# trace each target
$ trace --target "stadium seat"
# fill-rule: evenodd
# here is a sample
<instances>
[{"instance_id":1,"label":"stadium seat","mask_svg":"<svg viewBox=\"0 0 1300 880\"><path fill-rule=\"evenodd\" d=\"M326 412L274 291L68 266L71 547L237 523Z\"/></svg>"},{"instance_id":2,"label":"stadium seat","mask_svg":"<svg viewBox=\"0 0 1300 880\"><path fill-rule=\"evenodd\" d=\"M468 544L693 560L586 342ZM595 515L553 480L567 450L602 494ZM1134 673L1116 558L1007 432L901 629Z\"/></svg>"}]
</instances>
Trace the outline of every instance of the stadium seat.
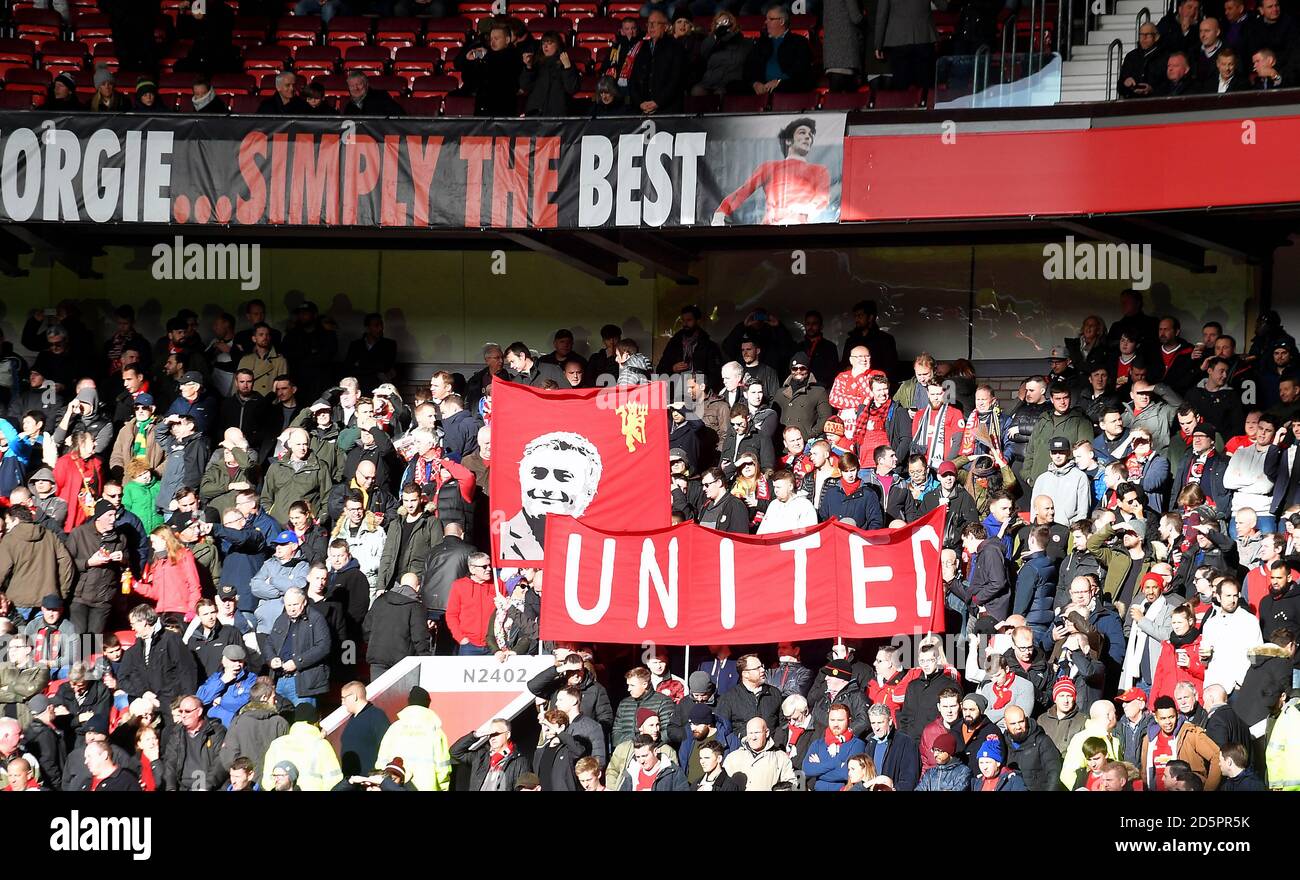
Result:
<instances>
[{"instance_id":1,"label":"stadium seat","mask_svg":"<svg viewBox=\"0 0 1300 880\"><path fill-rule=\"evenodd\" d=\"M5 76L5 93L25 93L31 95L37 95L43 100L53 78L49 71L26 68L16 68L8 71Z\"/></svg>"},{"instance_id":2,"label":"stadium seat","mask_svg":"<svg viewBox=\"0 0 1300 880\"><path fill-rule=\"evenodd\" d=\"M569 0L569 2L560 2L557 6L557 15L577 19L597 17L598 11L598 4L592 0Z\"/></svg>"},{"instance_id":3,"label":"stadium seat","mask_svg":"<svg viewBox=\"0 0 1300 880\"><path fill-rule=\"evenodd\" d=\"M312 76L333 73L337 70L340 59L340 52L338 48L331 46L300 45L294 50L294 70L308 76Z\"/></svg>"},{"instance_id":4,"label":"stadium seat","mask_svg":"<svg viewBox=\"0 0 1300 880\"><path fill-rule=\"evenodd\" d=\"M316 45L322 28L320 16L309 16L289 16L280 18L275 25L274 38L276 43L293 48Z\"/></svg>"},{"instance_id":5,"label":"stadium seat","mask_svg":"<svg viewBox=\"0 0 1300 880\"><path fill-rule=\"evenodd\" d=\"M244 49L243 62L244 71L252 75L258 75L268 72L277 73L289 68L291 52L285 47L273 45L260 45Z\"/></svg>"},{"instance_id":6,"label":"stadium seat","mask_svg":"<svg viewBox=\"0 0 1300 880\"><path fill-rule=\"evenodd\" d=\"M120 61L117 55L115 44L111 41L100 43L94 46L91 63L92 68L103 64L116 74L120 67Z\"/></svg>"},{"instance_id":7,"label":"stadium seat","mask_svg":"<svg viewBox=\"0 0 1300 880\"><path fill-rule=\"evenodd\" d=\"M345 51L350 47L367 45L369 41L371 23L371 19L361 16L336 16L327 24L326 43Z\"/></svg>"},{"instance_id":8,"label":"stadium seat","mask_svg":"<svg viewBox=\"0 0 1300 880\"><path fill-rule=\"evenodd\" d=\"M268 18L260 16L236 16L233 21L232 30L232 43L237 46L246 48L255 47L263 47L270 31L271 23Z\"/></svg>"},{"instance_id":9,"label":"stadium seat","mask_svg":"<svg viewBox=\"0 0 1300 880\"><path fill-rule=\"evenodd\" d=\"M473 96L465 95L447 95L443 100L442 116L461 117L473 116L475 111L475 100Z\"/></svg>"},{"instance_id":10,"label":"stadium seat","mask_svg":"<svg viewBox=\"0 0 1300 880\"><path fill-rule=\"evenodd\" d=\"M247 74L218 73L211 76L213 90L223 97L230 96L255 94L257 87L255 78Z\"/></svg>"},{"instance_id":11,"label":"stadium seat","mask_svg":"<svg viewBox=\"0 0 1300 880\"><path fill-rule=\"evenodd\" d=\"M85 65L90 53L87 45L79 41L52 40L45 42L41 48L41 66L56 75L65 70L77 71Z\"/></svg>"},{"instance_id":12,"label":"stadium seat","mask_svg":"<svg viewBox=\"0 0 1300 880\"><path fill-rule=\"evenodd\" d=\"M471 22L475 28L482 19L492 17L495 13L493 8L495 4L490 2L468 2L459 4L459 14Z\"/></svg>"},{"instance_id":13,"label":"stadium seat","mask_svg":"<svg viewBox=\"0 0 1300 880\"><path fill-rule=\"evenodd\" d=\"M429 46L436 46L441 48L445 51L451 47L459 47L464 43L471 26L470 21L462 16L451 18L435 18L428 21L425 34L425 44Z\"/></svg>"},{"instance_id":14,"label":"stadium seat","mask_svg":"<svg viewBox=\"0 0 1300 880\"><path fill-rule=\"evenodd\" d=\"M397 48L392 68L394 75L405 77L409 86L413 86L418 77L435 75L442 65L442 50L435 47L411 47Z\"/></svg>"},{"instance_id":15,"label":"stadium seat","mask_svg":"<svg viewBox=\"0 0 1300 880\"><path fill-rule=\"evenodd\" d=\"M737 23L741 30L744 36L750 39L758 39L765 31L764 15L741 15L737 17Z\"/></svg>"},{"instance_id":16,"label":"stadium seat","mask_svg":"<svg viewBox=\"0 0 1300 880\"><path fill-rule=\"evenodd\" d=\"M402 76L382 75L369 76L369 84L372 89L386 92L390 95L396 97L405 93L409 84Z\"/></svg>"},{"instance_id":17,"label":"stadium seat","mask_svg":"<svg viewBox=\"0 0 1300 880\"><path fill-rule=\"evenodd\" d=\"M866 109L870 106L871 96L869 92L852 92L848 93L827 93L821 97L820 109L830 111L850 111Z\"/></svg>"},{"instance_id":18,"label":"stadium seat","mask_svg":"<svg viewBox=\"0 0 1300 880\"><path fill-rule=\"evenodd\" d=\"M816 41L817 31L817 16L809 14L803 14L799 15L791 15L789 25L790 31L806 38L812 41Z\"/></svg>"},{"instance_id":19,"label":"stadium seat","mask_svg":"<svg viewBox=\"0 0 1300 880\"><path fill-rule=\"evenodd\" d=\"M722 111L722 97L717 95L708 95L698 96L690 95L685 98L684 105L684 111L689 114L710 113L716 113Z\"/></svg>"},{"instance_id":20,"label":"stadium seat","mask_svg":"<svg viewBox=\"0 0 1300 880\"><path fill-rule=\"evenodd\" d=\"M762 112L766 109L769 95L729 95L722 98L722 112L729 113L757 113Z\"/></svg>"},{"instance_id":21,"label":"stadium seat","mask_svg":"<svg viewBox=\"0 0 1300 880\"><path fill-rule=\"evenodd\" d=\"M616 19L605 17L594 17L589 19L580 20L577 24L577 30L576 45L593 50L605 48L614 40L620 26Z\"/></svg>"},{"instance_id":22,"label":"stadium seat","mask_svg":"<svg viewBox=\"0 0 1300 880\"><path fill-rule=\"evenodd\" d=\"M640 16L640 10L644 4L635 0L612 0L612 2L607 3L605 9L605 15L611 17L619 19L630 16Z\"/></svg>"},{"instance_id":23,"label":"stadium seat","mask_svg":"<svg viewBox=\"0 0 1300 880\"><path fill-rule=\"evenodd\" d=\"M418 45L422 26L421 20L413 17L387 17L378 19L373 40L374 45L387 49L391 52L398 49Z\"/></svg>"},{"instance_id":24,"label":"stadium seat","mask_svg":"<svg viewBox=\"0 0 1300 880\"><path fill-rule=\"evenodd\" d=\"M507 3L506 14L519 19L527 24L535 19L548 16L550 12L550 4L539 2L520 2L516 3Z\"/></svg>"},{"instance_id":25,"label":"stadium seat","mask_svg":"<svg viewBox=\"0 0 1300 880\"><path fill-rule=\"evenodd\" d=\"M923 92L920 86L912 86L904 90L878 89L873 86L871 94L872 100L871 105L872 109L914 109L922 106Z\"/></svg>"},{"instance_id":26,"label":"stadium seat","mask_svg":"<svg viewBox=\"0 0 1300 880\"><path fill-rule=\"evenodd\" d=\"M459 88L459 82L453 77L446 75L427 75L416 77L411 85L410 91L411 97L424 98L441 97Z\"/></svg>"},{"instance_id":27,"label":"stadium seat","mask_svg":"<svg viewBox=\"0 0 1300 880\"><path fill-rule=\"evenodd\" d=\"M29 69L35 65L36 45L30 41L12 38L0 38L0 80L4 79L7 71L11 69Z\"/></svg>"},{"instance_id":28,"label":"stadium seat","mask_svg":"<svg viewBox=\"0 0 1300 880\"><path fill-rule=\"evenodd\" d=\"M31 93L22 91L0 91L0 110L29 110L33 108L33 97Z\"/></svg>"},{"instance_id":29,"label":"stadium seat","mask_svg":"<svg viewBox=\"0 0 1300 880\"><path fill-rule=\"evenodd\" d=\"M546 18L538 17L528 22L528 28L530 33L538 37L548 31L556 31L570 41L574 26L571 20L563 18Z\"/></svg>"},{"instance_id":30,"label":"stadium seat","mask_svg":"<svg viewBox=\"0 0 1300 880\"><path fill-rule=\"evenodd\" d=\"M241 114L255 114L263 98L258 95L237 94L228 99L227 103L232 113Z\"/></svg>"},{"instance_id":31,"label":"stadium seat","mask_svg":"<svg viewBox=\"0 0 1300 880\"><path fill-rule=\"evenodd\" d=\"M164 73L158 79L158 90L161 95L186 95L191 94L195 74L191 73Z\"/></svg>"},{"instance_id":32,"label":"stadium seat","mask_svg":"<svg viewBox=\"0 0 1300 880\"><path fill-rule=\"evenodd\" d=\"M182 6L188 6L189 0L161 0L159 8L163 14L169 17L174 25L178 20L180 16Z\"/></svg>"},{"instance_id":33,"label":"stadium seat","mask_svg":"<svg viewBox=\"0 0 1300 880\"><path fill-rule=\"evenodd\" d=\"M783 93L778 92L771 95L770 109L774 112L784 112L789 113L806 111L816 109L818 102L817 92Z\"/></svg>"},{"instance_id":34,"label":"stadium seat","mask_svg":"<svg viewBox=\"0 0 1300 880\"><path fill-rule=\"evenodd\" d=\"M26 9L14 9L12 16L15 37L33 42L39 49L45 42L61 39L63 22L58 13L48 9L44 10L30 8Z\"/></svg>"},{"instance_id":35,"label":"stadium seat","mask_svg":"<svg viewBox=\"0 0 1300 880\"><path fill-rule=\"evenodd\" d=\"M435 117L439 115L443 103L441 98L435 97L424 98L408 97L398 97L398 102L408 116L423 117Z\"/></svg>"},{"instance_id":36,"label":"stadium seat","mask_svg":"<svg viewBox=\"0 0 1300 880\"><path fill-rule=\"evenodd\" d=\"M369 75L384 75L392 55L389 50L377 47L352 45L348 47L344 53L343 68L345 72L358 70Z\"/></svg>"},{"instance_id":37,"label":"stadium seat","mask_svg":"<svg viewBox=\"0 0 1300 880\"><path fill-rule=\"evenodd\" d=\"M93 48L99 44L112 41L112 30L109 16L97 13L87 13L77 15L73 32L74 38Z\"/></svg>"},{"instance_id":38,"label":"stadium seat","mask_svg":"<svg viewBox=\"0 0 1300 880\"><path fill-rule=\"evenodd\" d=\"M320 85L324 89L327 96L338 98L348 96L346 77L342 75L331 74L317 77L312 80L315 84Z\"/></svg>"},{"instance_id":39,"label":"stadium seat","mask_svg":"<svg viewBox=\"0 0 1300 880\"><path fill-rule=\"evenodd\" d=\"M590 48L573 46L567 49L569 55L573 63L581 68L585 71L590 67L593 61L593 54Z\"/></svg>"},{"instance_id":40,"label":"stadium seat","mask_svg":"<svg viewBox=\"0 0 1300 880\"><path fill-rule=\"evenodd\" d=\"M193 41L189 40L180 40L169 42L160 53L159 60L160 73L171 73L179 61L188 55L192 47Z\"/></svg>"},{"instance_id":41,"label":"stadium seat","mask_svg":"<svg viewBox=\"0 0 1300 880\"><path fill-rule=\"evenodd\" d=\"M587 97L593 97L599 80L599 76L595 74L585 74L580 77L579 85L574 94L574 97L582 98Z\"/></svg>"}]
</instances>

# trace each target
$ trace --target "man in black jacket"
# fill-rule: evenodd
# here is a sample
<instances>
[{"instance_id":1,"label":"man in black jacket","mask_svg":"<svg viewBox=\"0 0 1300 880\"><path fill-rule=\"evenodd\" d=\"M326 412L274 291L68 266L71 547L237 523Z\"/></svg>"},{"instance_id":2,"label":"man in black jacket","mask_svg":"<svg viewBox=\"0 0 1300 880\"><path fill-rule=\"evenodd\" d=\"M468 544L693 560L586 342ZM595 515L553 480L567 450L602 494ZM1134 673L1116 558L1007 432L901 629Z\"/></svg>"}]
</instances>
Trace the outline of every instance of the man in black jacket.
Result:
<instances>
[{"instance_id":1,"label":"man in black jacket","mask_svg":"<svg viewBox=\"0 0 1300 880\"><path fill-rule=\"evenodd\" d=\"M140 603L127 615L137 640L124 654L118 672L118 687L132 699L151 693L155 695L159 704L167 707L175 697L195 692L197 684L197 665L192 654L184 645L179 636L164 628L152 606Z\"/></svg>"},{"instance_id":2,"label":"man in black jacket","mask_svg":"<svg viewBox=\"0 0 1300 880\"><path fill-rule=\"evenodd\" d=\"M645 115L681 112L686 84L687 59L681 47L668 32L669 24L666 14L658 9L651 12L647 20L647 37L635 60L629 84L631 103Z\"/></svg>"},{"instance_id":3,"label":"man in black jacket","mask_svg":"<svg viewBox=\"0 0 1300 880\"><path fill-rule=\"evenodd\" d=\"M814 82L811 47L807 38L789 31L789 12L782 6L772 6L767 11L765 18L766 33L756 42L746 62L746 80L751 84L755 94L763 95L775 92L805 92L813 87Z\"/></svg>"},{"instance_id":4,"label":"man in black jacket","mask_svg":"<svg viewBox=\"0 0 1300 880\"><path fill-rule=\"evenodd\" d=\"M423 604L419 596L420 584L418 574L407 573L402 576L400 585L379 595L364 620L363 630L367 645L367 659L370 665L372 682L402 659L409 656L432 656L432 648L428 618Z\"/></svg>"},{"instance_id":5,"label":"man in black jacket","mask_svg":"<svg viewBox=\"0 0 1300 880\"><path fill-rule=\"evenodd\" d=\"M340 116L401 116L406 115L401 107L387 92L371 89L368 78L364 73L354 70L347 74L347 83L350 99L341 105ZM299 364L294 363L295 368L301 368Z\"/></svg>"},{"instance_id":6,"label":"man in black jacket","mask_svg":"<svg viewBox=\"0 0 1300 880\"><path fill-rule=\"evenodd\" d=\"M328 662L331 645L331 637L328 624L323 614L308 602L306 595L301 589L293 587L284 594L284 611L276 621L267 639L267 655L271 668L277 672L276 693L295 704L307 702L315 706L316 696L327 692L330 674Z\"/></svg>"},{"instance_id":7,"label":"man in black jacket","mask_svg":"<svg viewBox=\"0 0 1300 880\"><path fill-rule=\"evenodd\" d=\"M518 99L520 75L523 69L522 57L519 49L512 45L510 28L505 22L495 22L489 31L486 46L469 44L464 48L454 63L463 75L465 90L475 95L475 116L514 117L519 115Z\"/></svg>"},{"instance_id":8,"label":"man in black jacket","mask_svg":"<svg viewBox=\"0 0 1300 880\"><path fill-rule=\"evenodd\" d=\"M872 757L878 774L889 777L893 782L896 791L913 791L919 780L920 772L919 755L917 742L906 734L894 728L892 715L889 706L880 703L872 705L868 711L871 733L864 738L867 755Z\"/></svg>"},{"instance_id":9,"label":"man in black jacket","mask_svg":"<svg viewBox=\"0 0 1300 880\"><path fill-rule=\"evenodd\" d=\"M257 114L280 115L312 115L312 109L303 98L297 95L297 75L291 71L285 71L278 74L275 81L275 93L262 101L257 110Z\"/></svg>"},{"instance_id":10,"label":"man in black jacket","mask_svg":"<svg viewBox=\"0 0 1300 880\"><path fill-rule=\"evenodd\" d=\"M696 523L720 531L741 534L749 534L750 516L748 509L743 501L727 491L727 483L721 468L708 469L701 477L700 484L704 490L707 502L697 513Z\"/></svg>"},{"instance_id":11,"label":"man in black jacket","mask_svg":"<svg viewBox=\"0 0 1300 880\"><path fill-rule=\"evenodd\" d=\"M1233 707L1228 705L1226 689L1218 684L1213 684L1205 687L1202 696L1202 704L1207 713L1205 732L1221 749L1231 743L1236 743L1249 749L1251 745L1251 737L1249 728L1242 720Z\"/></svg>"},{"instance_id":12,"label":"man in black jacket","mask_svg":"<svg viewBox=\"0 0 1300 880\"><path fill-rule=\"evenodd\" d=\"M744 731L749 720L760 716L767 724L768 730L776 730L780 724L781 716L782 695L779 689L766 682L766 667L756 654L747 654L737 658L736 665L740 679L739 683L719 699L717 714L730 722L732 731Z\"/></svg>"},{"instance_id":13,"label":"man in black jacket","mask_svg":"<svg viewBox=\"0 0 1300 880\"><path fill-rule=\"evenodd\" d=\"M946 689L951 688L960 692L960 685L939 663L938 648L932 644L924 644L918 652L918 667L920 674L910 681L905 692L904 703L898 714L899 728L914 741L919 743L924 729L936 717L939 694Z\"/></svg>"},{"instance_id":14,"label":"man in black jacket","mask_svg":"<svg viewBox=\"0 0 1300 880\"><path fill-rule=\"evenodd\" d=\"M681 328L668 341L657 367L657 372L676 374L686 372L704 374L711 388L719 388L723 362L721 350L718 345L701 326L702 312L697 305L689 305L682 308L680 314Z\"/></svg>"},{"instance_id":15,"label":"man in black jacket","mask_svg":"<svg viewBox=\"0 0 1300 880\"><path fill-rule=\"evenodd\" d=\"M454 645L446 628L440 625L444 616L452 583L469 575L468 558L479 551L464 539L463 525L455 522L448 522L443 524L443 540L434 547L424 563L421 596L430 620L434 622L434 653L454 653Z\"/></svg>"},{"instance_id":16,"label":"man in black jacket","mask_svg":"<svg viewBox=\"0 0 1300 880\"><path fill-rule=\"evenodd\" d=\"M1023 709L1013 704L1006 708L1004 719L1010 750L1006 755L1007 763L1015 766L1024 779L1026 788L1031 791L1060 791L1061 754L1051 739L1033 719L1027 717Z\"/></svg>"},{"instance_id":17,"label":"man in black jacket","mask_svg":"<svg viewBox=\"0 0 1300 880\"><path fill-rule=\"evenodd\" d=\"M162 752L163 756L162 779L164 791L215 791L225 784L228 773L220 757L221 747L226 735L226 728L218 720L205 717L203 704L196 696L190 695L182 698L178 711L181 721L168 730Z\"/></svg>"}]
</instances>

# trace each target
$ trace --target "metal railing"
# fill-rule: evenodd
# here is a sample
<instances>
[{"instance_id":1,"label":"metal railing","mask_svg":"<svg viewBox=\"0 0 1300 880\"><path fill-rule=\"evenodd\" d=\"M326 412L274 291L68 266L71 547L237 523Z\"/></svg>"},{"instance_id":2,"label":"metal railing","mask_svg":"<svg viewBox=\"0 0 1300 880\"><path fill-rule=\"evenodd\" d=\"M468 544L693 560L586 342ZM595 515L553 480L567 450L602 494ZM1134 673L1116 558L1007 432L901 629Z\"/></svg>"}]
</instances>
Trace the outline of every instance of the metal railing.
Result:
<instances>
[{"instance_id":1,"label":"metal railing","mask_svg":"<svg viewBox=\"0 0 1300 880\"><path fill-rule=\"evenodd\" d=\"M973 82L973 94L978 95L984 90L988 88L989 70L991 59L991 48L986 44L980 46L975 54L974 67L972 76Z\"/></svg>"},{"instance_id":2,"label":"metal railing","mask_svg":"<svg viewBox=\"0 0 1300 880\"><path fill-rule=\"evenodd\" d=\"M1114 92L1119 74L1122 70L1123 56L1123 48L1122 41L1116 37L1108 46L1106 60L1106 87L1105 100L1109 101L1115 98ZM1112 74L1112 65L1116 71Z\"/></svg>"},{"instance_id":3,"label":"metal railing","mask_svg":"<svg viewBox=\"0 0 1300 880\"><path fill-rule=\"evenodd\" d=\"M999 62L999 86L1015 79L1013 73L1017 34L1017 25L1019 18L1019 8L1003 22ZM1008 36L1010 36L1010 48L1008 52ZM1012 76L1010 81L1007 77Z\"/></svg>"},{"instance_id":4,"label":"metal railing","mask_svg":"<svg viewBox=\"0 0 1300 880\"><path fill-rule=\"evenodd\" d=\"M1135 30L1134 37L1135 45L1141 45L1138 38L1141 26L1145 23L1151 23L1151 14L1148 7L1144 7L1135 15Z\"/></svg>"},{"instance_id":5,"label":"metal railing","mask_svg":"<svg viewBox=\"0 0 1300 880\"><path fill-rule=\"evenodd\" d=\"M1073 0L1061 0L1058 4L1057 24L1055 38L1055 47L1064 62L1070 60L1072 52L1073 6Z\"/></svg>"}]
</instances>

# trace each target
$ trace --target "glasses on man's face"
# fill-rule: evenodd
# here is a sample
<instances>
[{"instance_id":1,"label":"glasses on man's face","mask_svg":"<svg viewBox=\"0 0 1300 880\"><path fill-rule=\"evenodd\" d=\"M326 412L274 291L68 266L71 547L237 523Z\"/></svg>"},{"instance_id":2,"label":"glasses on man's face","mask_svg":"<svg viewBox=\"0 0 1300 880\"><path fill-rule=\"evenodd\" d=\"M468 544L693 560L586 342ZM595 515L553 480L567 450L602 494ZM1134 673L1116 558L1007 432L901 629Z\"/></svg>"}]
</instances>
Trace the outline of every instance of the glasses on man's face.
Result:
<instances>
[{"instance_id":1,"label":"glasses on man's face","mask_svg":"<svg viewBox=\"0 0 1300 880\"><path fill-rule=\"evenodd\" d=\"M805 367L791 367L791 373L796 374L806 373L810 371Z\"/></svg>"},{"instance_id":2,"label":"glasses on man's face","mask_svg":"<svg viewBox=\"0 0 1300 880\"><path fill-rule=\"evenodd\" d=\"M469 568L474 569L485 570L490 568L490 565L482 564L472 564L472 563L468 565Z\"/></svg>"},{"instance_id":3,"label":"glasses on man's face","mask_svg":"<svg viewBox=\"0 0 1300 880\"><path fill-rule=\"evenodd\" d=\"M736 429L743 429L746 423L743 421L731 421L731 426Z\"/></svg>"},{"instance_id":4,"label":"glasses on man's face","mask_svg":"<svg viewBox=\"0 0 1300 880\"><path fill-rule=\"evenodd\" d=\"M717 480L712 480L704 481L702 480L700 484L702 488L708 488L717 483Z\"/></svg>"}]
</instances>

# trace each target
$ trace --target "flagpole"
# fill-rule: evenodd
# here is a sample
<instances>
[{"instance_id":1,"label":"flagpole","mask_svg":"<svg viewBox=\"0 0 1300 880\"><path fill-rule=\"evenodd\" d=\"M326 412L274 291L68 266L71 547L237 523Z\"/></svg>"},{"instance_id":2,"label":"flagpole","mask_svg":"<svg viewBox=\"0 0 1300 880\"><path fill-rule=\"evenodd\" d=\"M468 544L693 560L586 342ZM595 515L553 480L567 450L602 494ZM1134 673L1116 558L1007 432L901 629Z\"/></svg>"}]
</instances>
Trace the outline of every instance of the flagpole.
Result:
<instances>
[{"instance_id":1,"label":"flagpole","mask_svg":"<svg viewBox=\"0 0 1300 880\"><path fill-rule=\"evenodd\" d=\"M690 646L689 644L685 646L685 670L686 674L685 677L688 683L688 691L689 689L689 680L691 672L690 667Z\"/></svg>"}]
</instances>

